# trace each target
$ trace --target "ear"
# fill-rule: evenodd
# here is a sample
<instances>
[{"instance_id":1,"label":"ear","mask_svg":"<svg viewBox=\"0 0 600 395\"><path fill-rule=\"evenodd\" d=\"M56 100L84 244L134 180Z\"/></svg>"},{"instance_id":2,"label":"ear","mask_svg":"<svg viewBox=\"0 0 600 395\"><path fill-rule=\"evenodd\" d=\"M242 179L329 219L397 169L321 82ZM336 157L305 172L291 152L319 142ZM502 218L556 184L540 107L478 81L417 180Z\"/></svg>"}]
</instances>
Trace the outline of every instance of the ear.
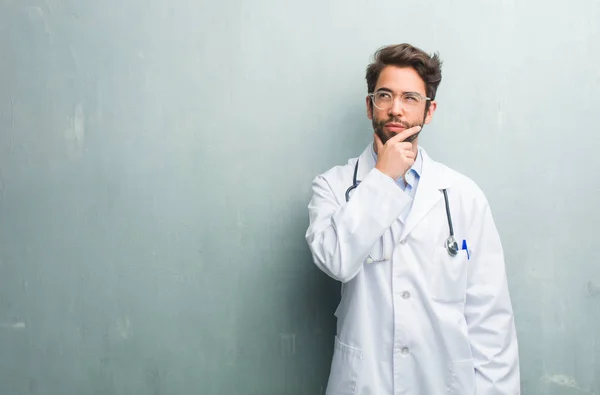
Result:
<instances>
[{"instance_id":1,"label":"ear","mask_svg":"<svg viewBox=\"0 0 600 395\"><path fill-rule=\"evenodd\" d=\"M373 118L373 113L372 102L370 96L366 96L366 102L367 116L369 120L372 120Z\"/></svg>"},{"instance_id":2,"label":"ear","mask_svg":"<svg viewBox=\"0 0 600 395\"><path fill-rule=\"evenodd\" d=\"M431 101L427 112L425 118L424 122L425 124L429 124L431 121L433 117L435 111L437 107L437 102L435 101Z\"/></svg>"}]
</instances>

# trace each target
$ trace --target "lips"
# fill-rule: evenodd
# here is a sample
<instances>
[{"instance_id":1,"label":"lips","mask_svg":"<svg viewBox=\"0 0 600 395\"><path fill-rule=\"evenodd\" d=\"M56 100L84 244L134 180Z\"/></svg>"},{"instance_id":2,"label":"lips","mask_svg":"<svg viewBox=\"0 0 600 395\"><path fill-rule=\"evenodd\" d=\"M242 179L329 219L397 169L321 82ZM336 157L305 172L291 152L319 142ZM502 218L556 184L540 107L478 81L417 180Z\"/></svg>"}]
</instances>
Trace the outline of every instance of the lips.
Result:
<instances>
[{"instance_id":1,"label":"lips","mask_svg":"<svg viewBox=\"0 0 600 395\"><path fill-rule=\"evenodd\" d=\"M406 129L406 127L401 124L397 123L388 123L384 125L389 130L395 132L400 132Z\"/></svg>"}]
</instances>

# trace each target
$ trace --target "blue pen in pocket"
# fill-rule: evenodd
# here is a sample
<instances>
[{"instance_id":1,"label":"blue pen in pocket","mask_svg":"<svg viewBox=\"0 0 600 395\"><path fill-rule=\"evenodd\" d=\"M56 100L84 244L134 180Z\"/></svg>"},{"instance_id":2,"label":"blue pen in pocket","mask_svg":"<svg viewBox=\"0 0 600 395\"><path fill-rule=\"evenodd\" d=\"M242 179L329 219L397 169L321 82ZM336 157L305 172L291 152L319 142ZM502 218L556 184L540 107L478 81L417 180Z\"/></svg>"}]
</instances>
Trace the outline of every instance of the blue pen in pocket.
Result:
<instances>
[{"instance_id":1,"label":"blue pen in pocket","mask_svg":"<svg viewBox=\"0 0 600 395\"><path fill-rule=\"evenodd\" d=\"M465 250L467 254L467 258L470 259L470 252L467 245L466 239L463 239L462 246L462 250Z\"/></svg>"}]
</instances>

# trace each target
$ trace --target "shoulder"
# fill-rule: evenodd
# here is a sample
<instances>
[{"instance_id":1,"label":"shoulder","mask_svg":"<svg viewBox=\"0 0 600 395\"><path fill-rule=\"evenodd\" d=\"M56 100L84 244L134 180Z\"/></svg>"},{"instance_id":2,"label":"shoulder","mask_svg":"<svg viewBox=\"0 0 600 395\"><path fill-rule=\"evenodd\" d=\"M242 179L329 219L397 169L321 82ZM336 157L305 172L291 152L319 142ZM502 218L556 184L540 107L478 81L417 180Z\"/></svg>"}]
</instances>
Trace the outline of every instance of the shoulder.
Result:
<instances>
[{"instance_id":1,"label":"shoulder","mask_svg":"<svg viewBox=\"0 0 600 395\"><path fill-rule=\"evenodd\" d=\"M349 177L351 178L358 161L359 157L349 158L346 164L342 164L336 165L321 173L316 175L313 180L313 182L321 182L334 183L345 180Z\"/></svg>"},{"instance_id":2,"label":"shoulder","mask_svg":"<svg viewBox=\"0 0 600 395\"><path fill-rule=\"evenodd\" d=\"M461 200L468 200L471 202L476 202L487 206L487 199L485 194L481 187L470 177L463 173L455 169L454 169L443 163L435 161L431 159L436 169L440 181L456 194L460 196Z\"/></svg>"},{"instance_id":3,"label":"shoulder","mask_svg":"<svg viewBox=\"0 0 600 395\"><path fill-rule=\"evenodd\" d=\"M443 165L452 178L456 187L462 192L475 198L479 199L486 200L485 194L478 184L474 180L468 176L460 172L445 165Z\"/></svg>"},{"instance_id":4,"label":"shoulder","mask_svg":"<svg viewBox=\"0 0 600 395\"><path fill-rule=\"evenodd\" d=\"M492 220L490 203L481 187L470 177L444 164L438 163L440 170L447 181L448 185L448 194L451 202L458 211L457 221L465 223L469 228L482 221L487 221Z\"/></svg>"},{"instance_id":5,"label":"shoulder","mask_svg":"<svg viewBox=\"0 0 600 395\"><path fill-rule=\"evenodd\" d=\"M353 180L352 176L354 167L357 162L357 158L349 159L347 164L343 165L337 165L313 177L311 185L312 196L309 204L309 208L318 208L324 201L331 202L336 202L339 206L344 202L345 198L344 191L352 185Z\"/></svg>"}]
</instances>

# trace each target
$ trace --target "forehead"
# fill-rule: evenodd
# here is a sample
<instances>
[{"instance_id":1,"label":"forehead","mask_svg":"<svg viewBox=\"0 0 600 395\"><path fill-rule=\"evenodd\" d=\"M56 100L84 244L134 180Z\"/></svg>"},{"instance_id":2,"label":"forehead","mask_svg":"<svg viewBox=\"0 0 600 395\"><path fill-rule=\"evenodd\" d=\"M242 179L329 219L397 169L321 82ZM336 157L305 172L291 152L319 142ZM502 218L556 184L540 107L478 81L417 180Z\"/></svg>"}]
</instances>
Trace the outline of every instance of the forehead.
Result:
<instances>
[{"instance_id":1,"label":"forehead","mask_svg":"<svg viewBox=\"0 0 600 395\"><path fill-rule=\"evenodd\" d=\"M386 66L381 72L375 87L375 91L385 88L397 93L404 92L417 92L425 95L426 93L425 84L417 72L411 67Z\"/></svg>"}]
</instances>

